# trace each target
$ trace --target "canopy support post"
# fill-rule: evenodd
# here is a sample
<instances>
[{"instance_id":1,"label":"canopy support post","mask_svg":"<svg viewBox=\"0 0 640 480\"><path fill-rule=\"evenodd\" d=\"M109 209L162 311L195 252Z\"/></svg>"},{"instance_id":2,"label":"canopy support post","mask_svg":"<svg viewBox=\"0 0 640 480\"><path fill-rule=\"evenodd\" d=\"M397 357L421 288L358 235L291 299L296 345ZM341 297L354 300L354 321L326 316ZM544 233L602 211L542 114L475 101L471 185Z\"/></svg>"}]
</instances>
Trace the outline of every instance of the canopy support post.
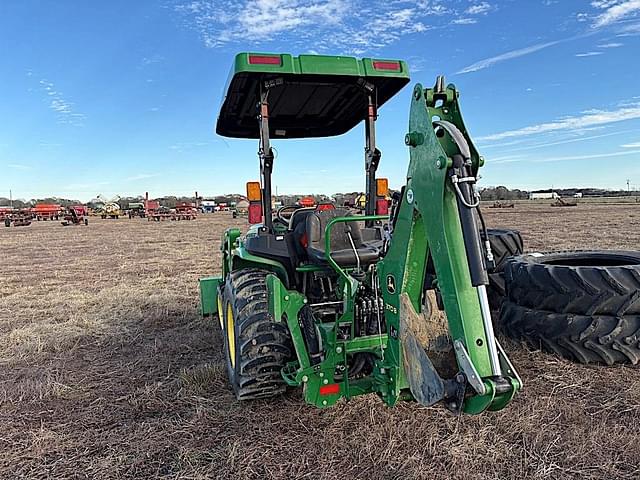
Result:
<instances>
[{"instance_id":1,"label":"canopy support post","mask_svg":"<svg viewBox=\"0 0 640 480\"><path fill-rule=\"evenodd\" d=\"M367 113L367 118L365 124L365 160L366 182L366 188L365 195L366 199L365 210L365 215L370 216L376 214L376 202L377 198L376 185L376 173L381 156L381 152L377 149L376 144L375 124L377 117L377 106L374 100L375 91L372 88L367 95L368 102ZM366 227L372 227L375 221L368 220L364 223Z\"/></svg>"},{"instance_id":2,"label":"canopy support post","mask_svg":"<svg viewBox=\"0 0 640 480\"><path fill-rule=\"evenodd\" d=\"M271 178L273 167L274 154L270 144L269 127L268 88L262 89L261 87L258 119L260 124L260 144L258 152L260 163L262 191L262 208L264 220L264 225L269 232L273 232L272 206L271 199Z\"/></svg>"}]
</instances>

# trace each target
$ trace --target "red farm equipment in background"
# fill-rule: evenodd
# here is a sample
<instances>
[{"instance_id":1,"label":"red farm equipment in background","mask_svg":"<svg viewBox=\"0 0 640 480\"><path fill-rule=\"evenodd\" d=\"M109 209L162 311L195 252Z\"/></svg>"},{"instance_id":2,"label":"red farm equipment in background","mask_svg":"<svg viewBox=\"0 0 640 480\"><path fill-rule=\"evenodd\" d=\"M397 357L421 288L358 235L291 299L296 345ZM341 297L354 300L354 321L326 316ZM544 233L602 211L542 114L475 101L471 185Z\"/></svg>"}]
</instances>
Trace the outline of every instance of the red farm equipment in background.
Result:
<instances>
[{"instance_id":1,"label":"red farm equipment in background","mask_svg":"<svg viewBox=\"0 0 640 480\"><path fill-rule=\"evenodd\" d=\"M35 205L35 207L31 208L31 213L36 220L58 220L62 215L64 211L63 207L57 204L49 204L41 203Z\"/></svg>"},{"instance_id":2,"label":"red farm equipment in background","mask_svg":"<svg viewBox=\"0 0 640 480\"><path fill-rule=\"evenodd\" d=\"M1 214L5 227L10 227L13 223L13 226L30 226L32 218L32 214L29 209L3 209Z\"/></svg>"},{"instance_id":3,"label":"red farm equipment in background","mask_svg":"<svg viewBox=\"0 0 640 480\"><path fill-rule=\"evenodd\" d=\"M148 221L160 221L165 219L168 215L168 211L164 211L164 208L160 206L159 201L155 200L149 200L149 195L146 191L144 203L145 215Z\"/></svg>"},{"instance_id":4,"label":"red farm equipment in background","mask_svg":"<svg viewBox=\"0 0 640 480\"><path fill-rule=\"evenodd\" d=\"M180 202L172 209L160 205L160 202L156 200L149 200L149 195L146 191L144 201L145 211L145 215L149 221L176 220L192 220L197 217L198 205L198 196L196 191L196 203L190 202Z\"/></svg>"},{"instance_id":5,"label":"red farm equipment in background","mask_svg":"<svg viewBox=\"0 0 640 480\"><path fill-rule=\"evenodd\" d=\"M75 225L88 225L88 208L83 205L74 205L68 207L64 213L62 222L60 223L64 226Z\"/></svg>"},{"instance_id":6,"label":"red farm equipment in background","mask_svg":"<svg viewBox=\"0 0 640 480\"><path fill-rule=\"evenodd\" d=\"M6 218L10 217L11 213L12 213L13 209L12 207L0 207L0 222L4 222Z\"/></svg>"},{"instance_id":7,"label":"red farm equipment in background","mask_svg":"<svg viewBox=\"0 0 640 480\"><path fill-rule=\"evenodd\" d=\"M190 202L181 202L176 205L174 214L173 212L170 220L192 220L196 218L197 214L197 209L195 204Z\"/></svg>"},{"instance_id":8,"label":"red farm equipment in background","mask_svg":"<svg viewBox=\"0 0 640 480\"><path fill-rule=\"evenodd\" d=\"M310 196L305 196L307 197L300 198L297 203L300 207L307 208L313 207L317 204L314 198Z\"/></svg>"}]
</instances>

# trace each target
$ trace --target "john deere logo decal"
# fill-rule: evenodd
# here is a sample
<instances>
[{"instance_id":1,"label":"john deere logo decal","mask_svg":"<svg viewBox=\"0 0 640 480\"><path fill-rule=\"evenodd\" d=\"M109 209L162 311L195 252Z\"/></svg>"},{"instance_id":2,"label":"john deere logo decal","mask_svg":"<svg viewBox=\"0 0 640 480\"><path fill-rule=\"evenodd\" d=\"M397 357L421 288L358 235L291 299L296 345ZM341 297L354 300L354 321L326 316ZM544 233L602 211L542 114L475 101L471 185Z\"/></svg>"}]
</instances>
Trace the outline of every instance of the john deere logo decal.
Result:
<instances>
[{"instance_id":1,"label":"john deere logo decal","mask_svg":"<svg viewBox=\"0 0 640 480\"><path fill-rule=\"evenodd\" d=\"M386 278L386 283L387 289L390 294L394 294L396 290L395 285L395 278L390 273Z\"/></svg>"},{"instance_id":2,"label":"john deere logo decal","mask_svg":"<svg viewBox=\"0 0 640 480\"><path fill-rule=\"evenodd\" d=\"M407 202L410 204L412 204L414 199L414 194L412 189L408 189L406 195Z\"/></svg>"}]
</instances>

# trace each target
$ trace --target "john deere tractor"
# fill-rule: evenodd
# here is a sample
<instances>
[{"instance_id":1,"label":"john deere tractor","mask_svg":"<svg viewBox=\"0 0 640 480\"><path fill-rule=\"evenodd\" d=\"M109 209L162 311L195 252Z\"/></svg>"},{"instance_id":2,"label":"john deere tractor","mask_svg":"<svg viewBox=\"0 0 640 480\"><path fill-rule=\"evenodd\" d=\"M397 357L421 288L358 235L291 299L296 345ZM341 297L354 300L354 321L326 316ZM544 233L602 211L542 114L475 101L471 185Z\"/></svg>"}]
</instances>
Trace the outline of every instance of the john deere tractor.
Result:
<instances>
[{"instance_id":1,"label":"john deere tractor","mask_svg":"<svg viewBox=\"0 0 640 480\"><path fill-rule=\"evenodd\" d=\"M382 155L376 144L377 110L409 83L408 67L404 61L330 56L242 53L236 56L216 127L217 134L233 138L258 139L261 180L247 183L250 228L243 236L237 228L226 229L221 242L222 275L199 280L203 315L217 315L223 335L229 381L239 401L276 396L290 387L302 387L305 402L322 408L359 395L376 394L390 407L405 399L429 406L440 402L452 412L473 414L505 407L522 387L522 382L494 335L487 293L488 271L493 267L493 256L474 187L483 163L463 123L458 100L459 92L440 76L432 89L416 84L412 90L408 132L404 140L411 154L405 184L388 207L386 180L375 176ZM337 136L363 123L365 127L365 209L361 216L328 203L309 208L288 206L273 210L271 177L274 164L273 140ZM435 312L431 298L446 314L446 320ZM311 155L322 162L322 151Z\"/></svg>"}]
</instances>

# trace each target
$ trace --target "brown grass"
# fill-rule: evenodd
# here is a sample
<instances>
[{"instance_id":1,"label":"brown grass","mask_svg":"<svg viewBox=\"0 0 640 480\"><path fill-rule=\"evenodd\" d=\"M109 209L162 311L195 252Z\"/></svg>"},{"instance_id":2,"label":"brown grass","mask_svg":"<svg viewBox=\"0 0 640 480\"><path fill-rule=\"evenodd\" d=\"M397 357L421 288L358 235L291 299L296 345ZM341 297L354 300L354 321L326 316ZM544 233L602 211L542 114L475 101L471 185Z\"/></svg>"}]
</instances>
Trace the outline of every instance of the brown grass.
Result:
<instances>
[{"instance_id":1,"label":"brown grass","mask_svg":"<svg viewBox=\"0 0 640 480\"><path fill-rule=\"evenodd\" d=\"M161 478L190 479L219 478L374 478L466 478L636 478L640 477L640 370L630 367L603 368L581 366L504 342L525 381L526 389L505 411L474 417L452 417L440 408L425 408L409 403L388 409L374 396L359 398L324 411L305 406L295 390L279 400L238 404L228 390L217 324L198 318L197 277L219 271L218 238L228 225L246 226L244 220L216 214L192 222L152 223L141 220L93 220L88 227L68 227L42 222L23 228L0 228L0 478ZM484 210L490 225L521 228L529 250L576 248L639 248L640 209L599 205L563 209L519 205L513 210Z\"/></svg>"}]
</instances>

